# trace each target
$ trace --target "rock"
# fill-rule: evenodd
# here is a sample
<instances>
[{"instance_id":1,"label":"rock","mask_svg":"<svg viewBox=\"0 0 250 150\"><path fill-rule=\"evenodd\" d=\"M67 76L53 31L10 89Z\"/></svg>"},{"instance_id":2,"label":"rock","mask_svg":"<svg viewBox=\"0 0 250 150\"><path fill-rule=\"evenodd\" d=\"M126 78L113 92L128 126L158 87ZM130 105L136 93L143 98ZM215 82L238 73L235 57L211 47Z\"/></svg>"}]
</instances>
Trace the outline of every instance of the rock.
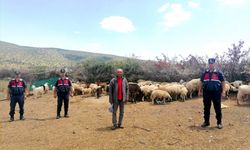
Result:
<instances>
[{"instance_id":1,"label":"rock","mask_svg":"<svg viewBox=\"0 0 250 150\"><path fill-rule=\"evenodd\" d=\"M140 141L138 142L144 145L146 145L146 143L142 141Z\"/></svg>"},{"instance_id":2,"label":"rock","mask_svg":"<svg viewBox=\"0 0 250 150\"><path fill-rule=\"evenodd\" d=\"M222 104L221 105L221 109L224 109L229 107L229 106Z\"/></svg>"},{"instance_id":3,"label":"rock","mask_svg":"<svg viewBox=\"0 0 250 150\"><path fill-rule=\"evenodd\" d=\"M194 119L191 117L188 118L189 122L190 122Z\"/></svg>"}]
</instances>

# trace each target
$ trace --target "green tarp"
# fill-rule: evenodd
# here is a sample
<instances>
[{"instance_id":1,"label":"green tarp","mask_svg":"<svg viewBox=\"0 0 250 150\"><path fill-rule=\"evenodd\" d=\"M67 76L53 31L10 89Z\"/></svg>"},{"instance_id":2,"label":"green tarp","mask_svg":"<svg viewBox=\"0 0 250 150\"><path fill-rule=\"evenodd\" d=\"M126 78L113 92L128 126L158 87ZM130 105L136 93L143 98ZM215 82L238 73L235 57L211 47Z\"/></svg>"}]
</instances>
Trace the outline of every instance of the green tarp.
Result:
<instances>
[{"instance_id":1,"label":"green tarp","mask_svg":"<svg viewBox=\"0 0 250 150\"><path fill-rule=\"evenodd\" d=\"M59 77L54 77L47 79L39 80L32 82L30 86L30 90L32 90L32 85L36 86L37 87L44 85L46 83L48 83L50 89L52 89L52 87L53 87L55 83L58 78Z\"/></svg>"}]
</instances>

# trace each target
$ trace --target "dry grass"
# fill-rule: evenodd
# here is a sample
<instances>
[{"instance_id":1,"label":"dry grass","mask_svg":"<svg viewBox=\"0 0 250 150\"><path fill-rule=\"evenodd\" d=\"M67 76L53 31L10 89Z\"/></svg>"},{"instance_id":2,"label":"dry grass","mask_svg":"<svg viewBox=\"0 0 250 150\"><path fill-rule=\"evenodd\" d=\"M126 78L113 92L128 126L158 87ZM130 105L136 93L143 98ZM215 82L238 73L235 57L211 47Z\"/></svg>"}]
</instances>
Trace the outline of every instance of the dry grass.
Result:
<instances>
[{"instance_id":1,"label":"dry grass","mask_svg":"<svg viewBox=\"0 0 250 150\"><path fill-rule=\"evenodd\" d=\"M6 92L7 89L8 81L2 80L0 80L0 100L6 98L6 94L7 90Z\"/></svg>"}]
</instances>

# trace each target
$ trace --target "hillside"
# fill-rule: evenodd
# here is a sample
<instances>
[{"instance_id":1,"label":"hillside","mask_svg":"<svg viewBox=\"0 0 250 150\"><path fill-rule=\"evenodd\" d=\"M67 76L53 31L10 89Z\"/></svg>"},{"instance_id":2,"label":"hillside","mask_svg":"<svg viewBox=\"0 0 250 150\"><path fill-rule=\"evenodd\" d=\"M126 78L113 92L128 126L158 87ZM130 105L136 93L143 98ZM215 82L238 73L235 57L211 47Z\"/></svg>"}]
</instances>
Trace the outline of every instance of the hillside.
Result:
<instances>
[{"instance_id":1,"label":"hillside","mask_svg":"<svg viewBox=\"0 0 250 150\"><path fill-rule=\"evenodd\" d=\"M123 57L121 57L112 55L100 54L88 52L80 51L68 50L56 48L41 48L33 47L21 46L6 42L0 41L0 69L3 68L26 68L40 66L52 67L71 66L81 61L83 61L87 59L96 59L102 61L109 61L115 59L119 59Z\"/></svg>"}]
</instances>

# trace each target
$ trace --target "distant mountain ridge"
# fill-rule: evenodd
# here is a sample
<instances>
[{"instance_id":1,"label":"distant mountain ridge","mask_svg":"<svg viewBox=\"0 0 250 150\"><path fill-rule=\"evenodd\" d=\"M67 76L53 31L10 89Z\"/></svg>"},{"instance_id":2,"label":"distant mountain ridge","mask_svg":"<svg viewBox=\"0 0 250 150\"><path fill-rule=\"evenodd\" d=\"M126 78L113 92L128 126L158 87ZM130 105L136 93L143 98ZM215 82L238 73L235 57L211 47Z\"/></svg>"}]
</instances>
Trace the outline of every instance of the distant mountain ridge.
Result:
<instances>
[{"instance_id":1,"label":"distant mountain ridge","mask_svg":"<svg viewBox=\"0 0 250 150\"><path fill-rule=\"evenodd\" d=\"M39 66L52 67L70 66L74 65L79 62L89 59L95 59L101 61L110 61L116 59L122 59L123 57L112 55L95 53L80 51L70 50L55 48L42 48L25 46L21 46L14 44L2 41L0 41L0 69L5 68L26 68Z\"/></svg>"}]
</instances>

